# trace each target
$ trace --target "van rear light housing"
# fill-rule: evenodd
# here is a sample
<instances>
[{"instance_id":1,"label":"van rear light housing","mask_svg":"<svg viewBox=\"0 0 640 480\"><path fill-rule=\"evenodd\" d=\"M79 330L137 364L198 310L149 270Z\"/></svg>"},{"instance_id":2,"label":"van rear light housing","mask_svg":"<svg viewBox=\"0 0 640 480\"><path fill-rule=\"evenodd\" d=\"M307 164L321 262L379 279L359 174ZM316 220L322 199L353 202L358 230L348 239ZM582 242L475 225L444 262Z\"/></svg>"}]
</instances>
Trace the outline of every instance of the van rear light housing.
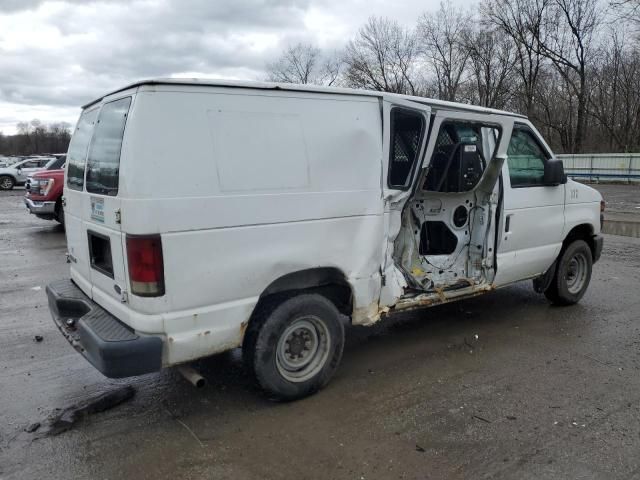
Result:
<instances>
[{"instance_id":1,"label":"van rear light housing","mask_svg":"<svg viewBox=\"0 0 640 480\"><path fill-rule=\"evenodd\" d=\"M132 294L144 297L155 297L164 295L165 291L162 246L161 235L127 235L126 240L127 256L129 275Z\"/></svg>"}]
</instances>

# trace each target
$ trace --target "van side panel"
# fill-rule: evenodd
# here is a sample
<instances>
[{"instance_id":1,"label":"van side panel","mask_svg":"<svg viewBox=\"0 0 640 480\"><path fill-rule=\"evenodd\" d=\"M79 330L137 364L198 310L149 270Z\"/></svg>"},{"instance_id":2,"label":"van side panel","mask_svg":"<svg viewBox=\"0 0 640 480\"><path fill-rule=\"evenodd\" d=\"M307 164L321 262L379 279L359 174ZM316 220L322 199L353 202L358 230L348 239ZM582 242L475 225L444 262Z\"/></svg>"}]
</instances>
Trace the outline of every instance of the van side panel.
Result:
<instances>
[{"instance_id":1,"label":"van side panel","mask_svg":"<svg viewBox=\"0 0 640 480\"><path fill-rule=\"evenodd\" d=\"M336 267L343 272L354 288L355 309L365 309L378 300L384 236L381 183L382 133L380 106L377 99L290 92L257 92L209 88L207 93L183 87L184 91L172 91L179 87L157 87L154 92L141 89L126 128L130 147L121 163L122 213L122 231L129 234L162 233L166 295L159 299L130 296L131 317L162 318L168 342L165 364L177 363L239 346L251 313L265 287L285 274L316 267Z\"/></svg>"}]
</instances>

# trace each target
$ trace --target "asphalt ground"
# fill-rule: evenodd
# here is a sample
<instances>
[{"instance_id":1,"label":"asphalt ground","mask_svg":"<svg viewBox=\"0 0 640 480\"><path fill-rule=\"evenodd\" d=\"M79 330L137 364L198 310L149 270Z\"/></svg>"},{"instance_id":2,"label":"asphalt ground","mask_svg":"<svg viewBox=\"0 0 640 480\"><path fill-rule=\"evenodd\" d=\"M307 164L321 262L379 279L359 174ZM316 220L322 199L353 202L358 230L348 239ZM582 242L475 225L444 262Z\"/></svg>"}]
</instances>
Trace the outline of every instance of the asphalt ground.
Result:
<instances>
[{"instance_id":1,"label":"asphalt ground","mask_svg":"<svg viewBox=\"0 0 640 480\"><path fill-rule=\"evenodd\" d=\"M640 182L633 184L588 184L592 187L595 188L602 194L606 203L605 218L618 219L627 219L630 221L640 221Z\"/></svg>"},{"instance_id":2,"label":"asphalt ground","mask_svg":"<svg viewBox=\"0 0 640 480\"><path fill-rule=\"evenodd\" d=\"M633 184L591 184L589 185L599 190L603 197L606 203L604 215L604 219L603 232L611 234L638 237L640 237L640 183Z\"/></svg>"},{"instance_id":3,"label":"asphalt ground","mask_svg":"<svg viewBox=\"0 0 640 480\"><path fill-rule=\"evenodd\" d=\"M294 403L279 404L268 401L245 374L238 350L205 360L198 365L209 384L198 391L172 370L118 381L104 378L67 344L50 319L44 288L48 282L67 276L64 231L54 223L28 215L22 203L22 191L0 192L0 479L150 478L155 479L396 479L640 479L640 294L640 239L606 235L602 259L595 265L591 285L583 300L575 307L552 307L525 282L477 298L396 316L374 326L350 328L343 361L333 381L319 394ZM23 431L28 425L42 421L55 411L128 384L136 388L135 398L112 409L85 417L67 431L54 437Z\"/></svg>"}]
</instances>

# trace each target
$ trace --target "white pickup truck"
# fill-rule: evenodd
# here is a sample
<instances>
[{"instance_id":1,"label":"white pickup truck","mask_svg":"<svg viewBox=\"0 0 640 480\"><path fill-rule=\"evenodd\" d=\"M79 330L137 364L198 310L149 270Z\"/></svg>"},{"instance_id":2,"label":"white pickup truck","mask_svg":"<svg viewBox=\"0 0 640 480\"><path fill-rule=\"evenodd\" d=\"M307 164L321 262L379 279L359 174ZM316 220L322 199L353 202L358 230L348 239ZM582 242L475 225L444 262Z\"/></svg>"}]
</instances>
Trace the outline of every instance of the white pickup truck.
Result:
<instances>
[{"instance_id":1,"label":"white pickup truck","mask_svg":"<svg viewBox=\"0 0 640 480\"><path fill-rule=\"evenodd\" d=\"M70 277L50 284L47 289L53 319L72 345L108 378L141 375L239 347L262 388L275 399L294 399L313 393L328 382L341 361L346 324L372 324L397 311L440 304L482 294L521 280L534 279L534 287L557 305L572 305L584 295L602 248L601 227L602 198L596 190L566 179L562 165L532 124L524 116L480 107L386 93L293 85L166 79L137 82L85 105L69 147L64 196Z\"/></svg>"}]
</instances>

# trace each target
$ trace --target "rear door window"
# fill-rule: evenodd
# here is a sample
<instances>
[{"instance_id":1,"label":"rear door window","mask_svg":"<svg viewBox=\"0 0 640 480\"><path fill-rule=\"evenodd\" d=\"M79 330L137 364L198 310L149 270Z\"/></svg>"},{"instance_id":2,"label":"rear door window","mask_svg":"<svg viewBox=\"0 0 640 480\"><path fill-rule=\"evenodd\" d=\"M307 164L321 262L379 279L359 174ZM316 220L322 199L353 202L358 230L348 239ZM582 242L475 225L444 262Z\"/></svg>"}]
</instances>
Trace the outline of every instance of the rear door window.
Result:
<instances>
[{"instance_id":1,"label":"rear door window","mask_svg":"<svg viewBox=\"0 0 640 480\"><path fill-rule=\"evenodd\" d=\"M103 105L97 120L94 134L88 157L86 181L88 192L113 196L117 195L119 180L119 169L121 149L126 120L131 102L131 97L126 97Z\"/></svg>"},{"instance_id":2,"label":"rear door window","mask_svg":"<svg viewBox=\"0 0 640 480\"><path fill-rule=\"evenodd\" d=\"M415 165L416 165L425 128L425 120L422 114L407 109L395 108L391 112L391 140L388 179L388 183L389 187L399 189L408 189L411 181L411 175Z\"/></svg>"},{"instance_id":3,"label":"rear door window","mask_svg":"<svg viewBox=\"0 0 640 480\"><path fill-rule=\"evenodd\" d=\"M69 162L67 174L67 184L69 188L76 190L82 190L84 183L84 175L87 150L91 138L98 109L94 109L83 112L79 120L69 146L67 157Z\"/></svg>"}]
</instances>

